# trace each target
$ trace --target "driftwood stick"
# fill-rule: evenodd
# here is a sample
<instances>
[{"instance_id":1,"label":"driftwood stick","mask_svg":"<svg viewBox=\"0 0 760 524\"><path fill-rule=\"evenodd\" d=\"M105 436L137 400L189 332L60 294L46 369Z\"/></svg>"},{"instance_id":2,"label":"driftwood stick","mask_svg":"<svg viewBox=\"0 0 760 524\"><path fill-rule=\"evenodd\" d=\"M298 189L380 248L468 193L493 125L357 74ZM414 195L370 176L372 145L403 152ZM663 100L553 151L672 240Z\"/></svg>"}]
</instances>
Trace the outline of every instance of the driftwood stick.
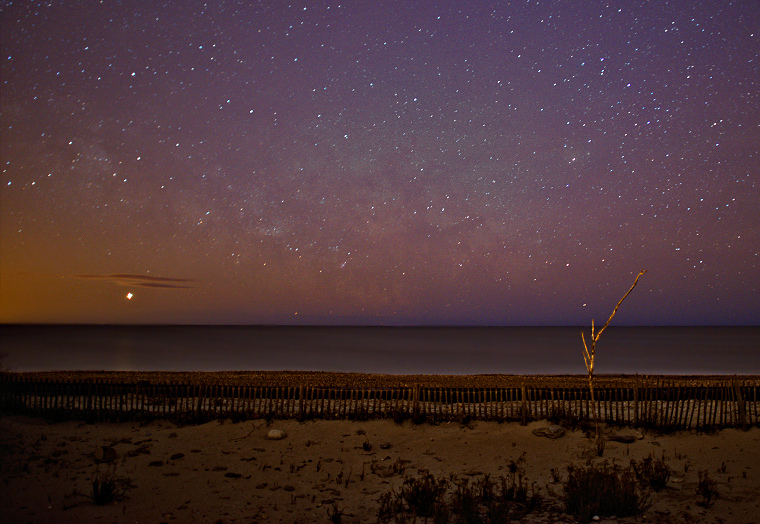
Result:
<instances>
[{"instance_id":1,"label":"driftwood stick","mask_svg":"<svg viewBox=\"0 0 760 524\"><path fill-rule=\"evenodd\" d=\"M634 282L631 287L628 291L620 300L615 307L606 323L599 331L594 338L594 342L599 338L604 330L608 327L616 313L622 303L633 290L637 284L640 277L648 271L642 269L636 277ZM594 336L593 333L593 319L592 322L592 336Z\"/></svg>"},{"instance_id":2,"label":"driftwood stick","mask_svg":"<svg viewBox=\"0 0 760 524\"><path fill-rule=\"evenodd\" d=\"M633 290L637 284L640 277L647 272L645 270L641 270L636 277L633 284L627 292L619 301L613 310L607 321L599 331L595 333L595 326L593 318L591 324L591 330L590 349L587 343L583 332L581 332L584 349L583 356L588 373L589 391L590 391L592 415L596 426L597 440L599 455L601 456L603 449L603 442L599 426L599 422L594 392L594 382L593 384L594 372L595 346L602 333L610 324L617 311L622 303Z\"/></svg>"}]
</instances>

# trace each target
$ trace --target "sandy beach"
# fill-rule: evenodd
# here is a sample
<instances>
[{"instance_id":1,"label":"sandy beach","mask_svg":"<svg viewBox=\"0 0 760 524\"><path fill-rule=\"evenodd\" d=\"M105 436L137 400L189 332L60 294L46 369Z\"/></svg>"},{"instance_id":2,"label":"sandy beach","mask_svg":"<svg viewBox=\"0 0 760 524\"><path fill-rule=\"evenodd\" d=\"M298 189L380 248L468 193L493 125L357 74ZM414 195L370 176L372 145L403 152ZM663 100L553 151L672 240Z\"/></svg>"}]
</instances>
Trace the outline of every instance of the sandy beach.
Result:
<instances>
[{"instance_id":1,"label":"sandy beach","mask_svg":"<svg viewBox=\"0 0 760 524\"><path fill-rule=\"evenodd\" d=\"M601 519L610 522L756 522L760 521L760 427L748 430L726 429L710 434L687 432L663 434L627 428L608 428L608 435L635 437L632 443L608 441L602 459L597 456L593 440L577 429L565 431L559 439L540 436L550 423L541 421L528 424L487 422L399 425L388 419L361 422L320 420L303 422L292 420L215 421L200 425L177 426L167 421L117 423L49 422L42 419L6 414L0 418L1 477L0 510L6 522L111 522L138 523L179 522L329 522L335 508L343 512L342 522L377 522L380 497L391 490L398 490L406 477L419 477L427 472L438 478L479 479L488 474L494 480L517 469L542 496L542 506L522 519L527 522L572 522L576 519L563 513L561 499L568 466L604 461L625 467L648 456L663 460L673 470L665 490L651 494L652 507L635 517ZM91 500L93 478L112 478L117 488L116 499L101 507ZM700 507L696 491L700 472L707 471L719 494L710 507ZM282 430L284 439L268 439L271 429Z\"/></svg>"}]
</instances>

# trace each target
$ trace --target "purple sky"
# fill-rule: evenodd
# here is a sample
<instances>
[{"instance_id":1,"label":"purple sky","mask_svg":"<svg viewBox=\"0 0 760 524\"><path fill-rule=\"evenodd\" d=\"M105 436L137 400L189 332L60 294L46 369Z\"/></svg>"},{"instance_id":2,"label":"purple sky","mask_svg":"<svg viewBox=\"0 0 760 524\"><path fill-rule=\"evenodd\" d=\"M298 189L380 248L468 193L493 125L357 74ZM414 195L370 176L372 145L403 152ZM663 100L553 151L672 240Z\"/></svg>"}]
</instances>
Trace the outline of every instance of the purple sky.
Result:
<instances>
[{"instance_id":1,"label":"purple sky","mask_svg":"<svg viewBox=\"0 0 760 524\"><path fill-rule=\"evenodd\" d=\"M3 2L0 204L0 322L494 324L587 324L592 317L602 323L641 269L649 270L616 316L617 324L759 324L760 275L760 7L755 0L728 2L533 1L501 2L363 1L331 2L98 2Z\"/></svg>"}]
</instances>

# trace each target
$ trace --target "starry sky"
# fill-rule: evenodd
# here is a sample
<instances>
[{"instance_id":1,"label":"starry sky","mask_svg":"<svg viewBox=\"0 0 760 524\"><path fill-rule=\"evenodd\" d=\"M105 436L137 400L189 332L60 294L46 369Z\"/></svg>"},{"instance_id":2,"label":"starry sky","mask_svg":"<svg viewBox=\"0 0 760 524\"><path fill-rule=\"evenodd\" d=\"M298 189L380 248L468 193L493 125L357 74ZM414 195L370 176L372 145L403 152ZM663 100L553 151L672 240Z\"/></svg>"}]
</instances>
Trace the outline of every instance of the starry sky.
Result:
<instances>
[{"instance_id":1,"label":"starry sky","mask_svg":"<svg viewBox=\"0 0 760 524\"><path fill-rule=\"evenodd\" d=\"M756 1L383 1L101 1L0 2L2 91L0 201L0 321L7 323L187 323L443 325L583 325L604 322L641 269L648 270L614 319L621 325L759 324L760 316L760 6Z\"/></svg>"}]
</instances>

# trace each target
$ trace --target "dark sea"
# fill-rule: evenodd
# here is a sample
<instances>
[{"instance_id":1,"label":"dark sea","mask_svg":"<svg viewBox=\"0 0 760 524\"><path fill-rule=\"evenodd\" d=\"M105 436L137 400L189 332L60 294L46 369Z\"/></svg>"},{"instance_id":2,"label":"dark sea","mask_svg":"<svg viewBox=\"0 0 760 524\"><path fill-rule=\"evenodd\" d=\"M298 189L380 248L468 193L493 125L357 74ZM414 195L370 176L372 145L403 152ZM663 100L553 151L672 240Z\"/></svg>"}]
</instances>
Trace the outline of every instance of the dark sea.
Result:
<instances>
[{"instance_id":1,"label":"dark sea","mask_svg":"<svg viewBox=\"0 0 760 524\"><path fill-rule=\"evenodd\" d=\"M93 370L144 371L227 371L260 370L328 371L401 374L580 374L587 372L582 361L581 327L356 327L144 326L10 326L0 326L0 364L13 371ZM596 372L600 374L760 374L760 327L613 327L604 332L597 345Z\"/></svg>"}]
</instances>

